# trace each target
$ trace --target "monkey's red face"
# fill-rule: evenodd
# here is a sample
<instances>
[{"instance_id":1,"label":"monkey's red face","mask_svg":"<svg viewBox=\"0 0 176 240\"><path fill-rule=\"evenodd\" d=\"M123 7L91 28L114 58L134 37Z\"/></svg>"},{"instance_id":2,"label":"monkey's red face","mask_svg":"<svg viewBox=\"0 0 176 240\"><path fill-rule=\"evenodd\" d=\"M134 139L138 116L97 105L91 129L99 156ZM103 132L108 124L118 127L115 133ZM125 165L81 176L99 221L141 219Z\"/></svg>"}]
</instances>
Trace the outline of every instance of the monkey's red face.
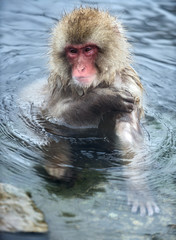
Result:
<instances>
[{"instance_id":1,"label":"monkey's red face","mask_svg":"<svg viewBox=\"0 0 176 240\"><path fill-rule=\"evenodd\" d=\"M72 78L76 84L87 87L91 85L96 79L97 71L95 64L95 60L98 54L98 47L95 45L91 44L87 44L83 45L81 44L79 45L70 45L66 47L66 55L68 60L71 65L72 69Z\"/></svg>"}]
</instances>

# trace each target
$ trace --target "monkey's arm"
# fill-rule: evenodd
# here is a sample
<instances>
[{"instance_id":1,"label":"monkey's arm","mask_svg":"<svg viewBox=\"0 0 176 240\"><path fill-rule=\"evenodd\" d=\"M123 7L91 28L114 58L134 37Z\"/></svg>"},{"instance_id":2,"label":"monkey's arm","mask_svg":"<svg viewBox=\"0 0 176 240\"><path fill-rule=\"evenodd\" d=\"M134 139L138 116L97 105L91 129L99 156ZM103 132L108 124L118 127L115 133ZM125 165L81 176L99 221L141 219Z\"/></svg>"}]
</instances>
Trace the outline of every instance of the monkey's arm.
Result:
<instances>
[{"instance_id":1,"label":"monkey's arm","mask_svg":"<svg viewBox=\"0 0 176 240\"><path fill-rule=\"evenodd\" d=\"M119 141L120 145L123 150L125 159L128 159L129 163L124 166L124 174L127 180L128 198L128 204L132 206L132 212L137 212L139 209L140 215L144 215L148 214L150 216L154 214L159 212L159 209L153 199L148 186L147 181L144 176L144 169L146 165L146 157L149 153L146 151L146 147L144 143L144 139L140 125L139 120L139 115L137 107L132 113L128 114L122 114L121 118L117 118L116 123L116 134Z\"/></svg>"},{"instance_id":2,"label":"monkey's arm","mask_svg":"<svg viewBox=\"0 0 176 240\"><path fill-rule=\"evenodd\" d=\"M147 150L140 124L140 118L143 113L142 102L142 97L143 89L138 76L132 67L128 67L121 72L122 83L122 87L128 87L128 91L132 93L136 101L134 106L134 110L130 113L125 113L117 114L115 118L115 135L118 142L123 151L124 158L129 160L129 163L124 166L124 173L127 180L128 198L128 202L132 207L132 211L136 213L139 209L141 215L149 214L147 215L152 215L159 212L159 209L155 202L154 202L147 183L147 180L144 176L144 168L146 165L147 160L146 157L150 154Z\"/></svg>"},{"instance_id":3,"label":"monkey's arm","mask_svg":"<svg viewBox=\"0 0 176 240\"><path fill-rule=\"evenodd\" d=\"M101 117L104 113L114 111L120 111L131 112L133 108L134 100L132 96L128 92L122 91L117 91L116 89L102 88L104 89L97 88L80 98L69 103L69 108L65 108L62 113L62 117L66 123L72 127L89 126L96 124L98 125ZM66 141L60 140L58 143L52 142L45 148L46 154L45 156L50 160L46 161L45 168L50 176L56 179L64 179L69 178L71 174L71 170L68 166L71 160L71 152L70 147ZM53 126L50 127L46 122L41 121L42 126L49 132L51 132L54 130L54 133L59 132L59 134L62 134L62 130L57 125L57 129L53 129Z\"/></svg>"},{"instance_id":4,"label":"monkey's arm","mask_svg":"<svg viewBox=\"0 0 176 240\"><path fill-rule=\"evenodd\" d=\"M129 93L125 91L121 91L113 88L96 88L91 91L77 100L70 102L70 106L69 107L62 115L63 119L69 124L78 126L83 125L89 125L94 124L98 125L103 114L114 111L126 112L128 113L132 111L133 110L134 98Z\"/></svg>"}]
</instances>

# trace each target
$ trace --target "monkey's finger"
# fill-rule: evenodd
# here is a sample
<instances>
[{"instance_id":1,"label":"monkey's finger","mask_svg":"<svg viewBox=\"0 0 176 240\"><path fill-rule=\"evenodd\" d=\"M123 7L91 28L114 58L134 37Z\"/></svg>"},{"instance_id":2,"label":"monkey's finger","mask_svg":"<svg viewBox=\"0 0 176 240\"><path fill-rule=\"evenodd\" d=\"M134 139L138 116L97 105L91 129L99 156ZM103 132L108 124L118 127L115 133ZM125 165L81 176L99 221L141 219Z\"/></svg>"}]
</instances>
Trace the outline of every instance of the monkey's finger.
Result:
<instances>
[{"instance_id":1,"label":"monkey's finger","mask_svg":"<svg viewBox=\"0 0 176 240\"><path fill-rule=\"evenodd\" d=\"M144 204L142 202L139 207L140 209L140 214L141 216L145 216L146 214L146 208Z\"/></svg>"},{"instance_id":2,"label":"monkey's finger","mask_svg":"<svg viewBox=\"0 0 176 240\"><path fill-rule=\"evenodd\" d=\"M125 92L126 93L124 93L121 95L122 99L126 101L134 104L135 100L133 96L132 95Z\"/></svg>"},{"instance_id":3,"label":"monkey's finger","mask_svg":"<svg viewBox=\"0 0 176 240\"><path fill-rule=\"evenodd\" d=\"M147 201L146 206L148 212L148 216L153 216L154 212L153 207L151 203L152 202L148 202Z\"/></svg>"},{"instance_id":4,"label":"monkey's finger","mask_svg":"<svg viewBox=\"0 0 176 240\"><path fill-rule=\"evenodd\" d=\"M131 94L132 93L127 90L129 89L123 88L118 91L122 93L123 93L129 96L134 96Z\"/></svg>"},{"instance_id":5,"label":"monkey's finger","mask_svg":"<svg viewBox=\"0 0 176 240\"><path fill-rule=\"evenodd\" d=\"M155 202L152 202L152 203L154 210L155 213L159 213L160 211L160 209Z\"/></svg>"},{"instance_id":6,"label":"monkey's finger","mask_svg":"<svg viewBox=\"0 0 176 240\"><path fill-rule=\"evenodd\" d=\"M138 201L135 201L132 206L131 211L132 213L136 213L138 210L139 205Z\"/></svg>"},{"instance_id":7,"label":"monkey's finger","mask_svg":"<svg viewBox=\"0 0 176 240\"><path fill-rule=\"evenodd\" d=\"M134 109L134 105L130 103L126 103L128 104L125 104L125 109L122 109L123 112L124 110L129 113L131 113Z\"/></svg>"}]
</instances>

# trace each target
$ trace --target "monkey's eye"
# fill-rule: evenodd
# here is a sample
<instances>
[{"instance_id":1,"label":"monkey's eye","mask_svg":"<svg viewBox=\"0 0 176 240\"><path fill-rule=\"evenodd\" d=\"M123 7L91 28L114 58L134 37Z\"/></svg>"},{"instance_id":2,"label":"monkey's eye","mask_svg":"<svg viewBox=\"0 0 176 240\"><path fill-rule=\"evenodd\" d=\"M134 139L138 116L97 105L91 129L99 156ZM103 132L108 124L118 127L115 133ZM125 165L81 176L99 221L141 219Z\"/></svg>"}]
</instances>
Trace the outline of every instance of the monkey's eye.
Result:
<instances>
[{"instance_id":1,"label":"monkey's eye","mask_svg":"<svg viewBox=\"0 0 176 240\"><path fill-rule=\"evenodd\" d=\"M85 55L85 56L90 57L88 56L92 56L97 53L97 49L98 50L96 46L86 46L83 50L83 51Z\"/></svg>"},{"instance_id":2,"label":"monkey's eye","mask_svg":"<svg viewBox=\"0 0 176 240\"><path fill-rule=\"evenodd\" d=\"M86 47L85 50L85 52L88 52L92 50L94 48L90 47Z\"/></svg>"},{"instance_id":3,"label":"monkey's eye","mask_svg":"<svg viewBox=\"0 0 176 240\"><path fill-rule=\"evenodd\" d=\"M66 47L66 53L68 57L72 58L76 58L78 54L78 51L80 51L76 48L72 47L68 47L67 49Z\"/></svg>"},{"instance_id":4,"label":"monkey's eye","mask_svg":"<svg viewBox=\"0 0 176 240\"><path fill-rule=\"evenodd\" d=\"M79 51L75 48L70 48L69 51L69 53L73 54L77 54L78 52Z\"/></svg>"}]
</instances>

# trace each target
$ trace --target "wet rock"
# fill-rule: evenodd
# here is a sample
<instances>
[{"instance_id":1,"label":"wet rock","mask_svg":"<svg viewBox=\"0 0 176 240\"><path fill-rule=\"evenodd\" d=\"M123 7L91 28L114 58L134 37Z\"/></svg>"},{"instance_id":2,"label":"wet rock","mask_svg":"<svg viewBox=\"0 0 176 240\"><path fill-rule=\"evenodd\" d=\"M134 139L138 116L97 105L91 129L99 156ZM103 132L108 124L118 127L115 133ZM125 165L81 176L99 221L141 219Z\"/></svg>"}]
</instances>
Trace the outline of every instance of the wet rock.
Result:
<instances>
[{"instance_id":1,"label":"wet rock","mask_svg":"<svg viewBox=\"0 0 176 240\"><path fill-rule=\"evenodd\" d=\"M32 200L29 195L22 190L8 184L4 184L0 183L0 231L9 232L34 232L45 233L48 231L48 227L44 219L44 217L41 211L37 208Z\"/></svg>"}]
</instances>

